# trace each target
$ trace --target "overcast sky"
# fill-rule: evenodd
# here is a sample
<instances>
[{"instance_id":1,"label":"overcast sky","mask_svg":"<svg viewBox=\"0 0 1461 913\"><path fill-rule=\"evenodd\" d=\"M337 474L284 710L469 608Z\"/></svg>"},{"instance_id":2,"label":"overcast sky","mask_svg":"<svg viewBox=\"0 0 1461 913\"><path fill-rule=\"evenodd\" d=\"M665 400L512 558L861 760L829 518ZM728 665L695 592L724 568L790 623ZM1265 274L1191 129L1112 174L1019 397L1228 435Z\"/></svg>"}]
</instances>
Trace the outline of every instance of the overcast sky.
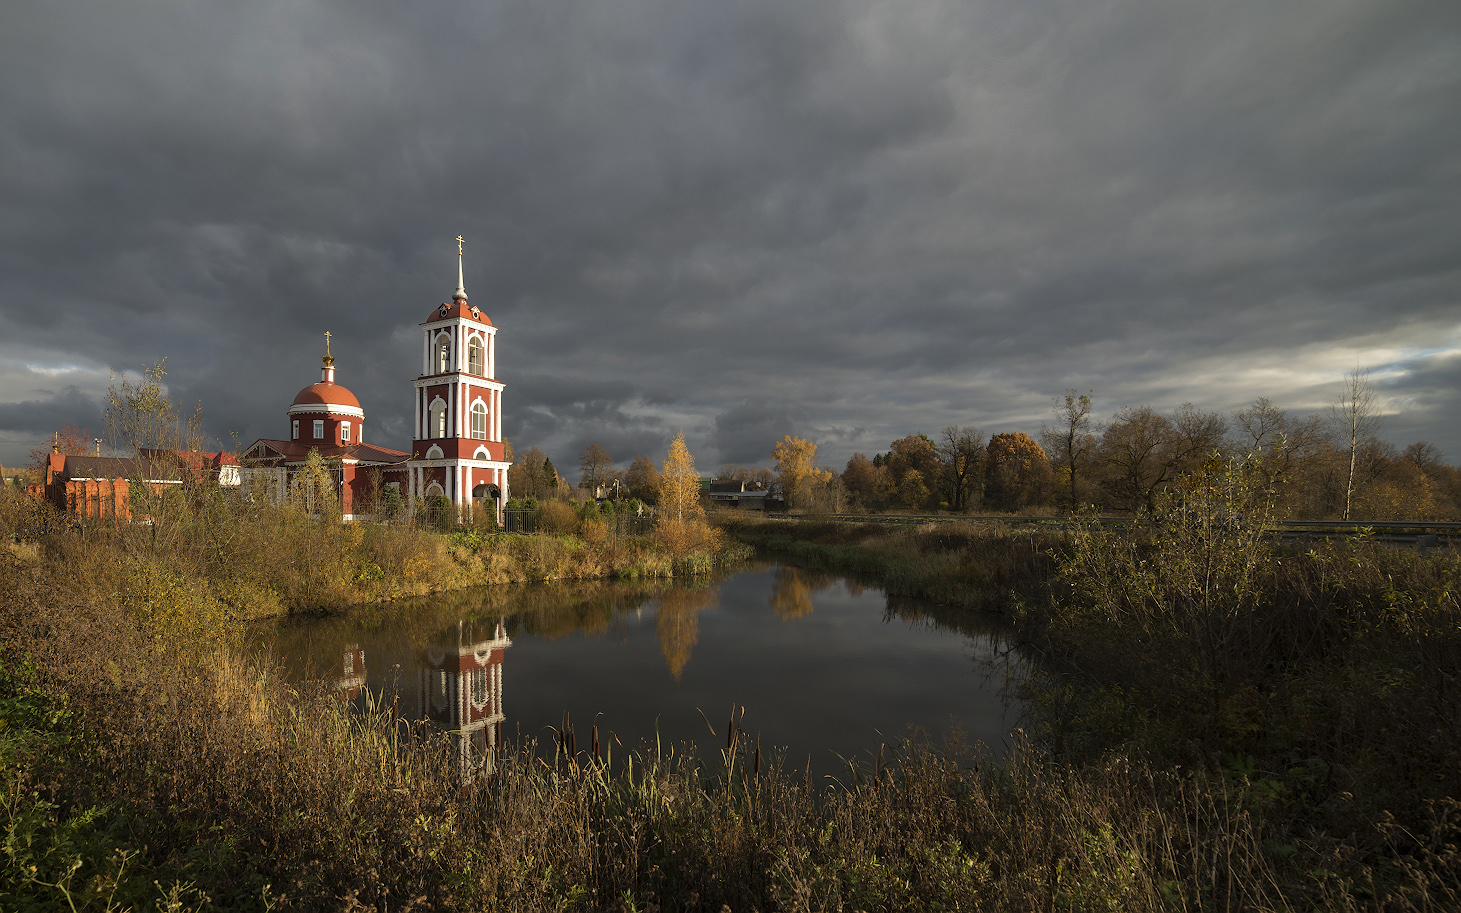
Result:
<instances>
[{"instance_id":1,"label":"overcast sky","mask_svg":"<svg viewBox=\"0 0 1461 913\"><path fill-rule=\"evenodd\" d=\"M787 432L813 438L828 465L949 424L1035 434L1066 387L1092 391L1100 418L1127 404L1233 410L1264 394L1295 414L1325 410L1353 367L1370 368L1396 445L1425 438L1461 464L1461 6L1453 0L1186 2L1179 0L519 0L9 3L0 14L0 462L13 466L68 421L97 430L109 375L166 359L171 395L202 407L217 438L285 437L292 395L318 378L324 331L331 331L339 378L367 410L367 441L407 450L420 321L455 288L456 234L466 236L466 291L497 325L506 434L520 450L537 445L568 470L588 441L601 441L624 467L640 451L662 459L673 432L683 427L700 468L768 462L773 442Z\"/></svg>"}]
</instances>

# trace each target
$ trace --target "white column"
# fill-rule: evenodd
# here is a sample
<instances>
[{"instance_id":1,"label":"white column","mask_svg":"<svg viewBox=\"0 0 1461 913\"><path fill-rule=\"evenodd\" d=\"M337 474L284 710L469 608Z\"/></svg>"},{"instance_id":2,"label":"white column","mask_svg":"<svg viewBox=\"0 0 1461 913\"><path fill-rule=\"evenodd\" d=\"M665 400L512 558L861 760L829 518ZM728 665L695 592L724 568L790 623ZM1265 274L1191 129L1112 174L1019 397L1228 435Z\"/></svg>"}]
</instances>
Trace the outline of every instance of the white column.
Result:
<instances>
[{"instance_id":1,"label":"white column","mask_svg":"<svg viewBox=\"0 0 1461 913\"><path fill-rule=\"evenodd\" d=\"M425 329L423 339L423 353L422 374L427 375L431 373L431 351L431 331Z\"/></svg>"}]
</instances>

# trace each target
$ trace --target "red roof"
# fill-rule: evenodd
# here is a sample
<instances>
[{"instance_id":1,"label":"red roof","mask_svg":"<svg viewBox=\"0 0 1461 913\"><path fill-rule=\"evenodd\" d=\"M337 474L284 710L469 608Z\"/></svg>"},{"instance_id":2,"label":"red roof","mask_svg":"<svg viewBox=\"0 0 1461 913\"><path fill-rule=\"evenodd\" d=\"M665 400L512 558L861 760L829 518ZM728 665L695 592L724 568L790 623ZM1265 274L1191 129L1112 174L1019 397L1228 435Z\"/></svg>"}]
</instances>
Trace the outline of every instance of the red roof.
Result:
<instances>
[{"instance_id":1,"label":"red roof","mask_svg":"<svg viewBox=\"0 0 1461 913\"><path fill-rule=\"evenodd\" d=\"M493 325L486 313L479 309L475 317L472 311L472 306L466 302L455 300L451 302L444 303L433 310L422 325L458 317L476 321L491 326ZM445 313L441 312L443 308L447 309Z\"/></svg>"},{"instance_id":2,"label":"red roof","mask_svg":"<svg viewBox=\"0 0 1461 913\"><path fill-rule=\"evenodd\" d=\"M323 404L348 406L360 409L360 404L356 397L344 386L331 382L322 381L313 384L301 390L293 400L292 405L311 404Z\"/></svg>"}]
</instances>

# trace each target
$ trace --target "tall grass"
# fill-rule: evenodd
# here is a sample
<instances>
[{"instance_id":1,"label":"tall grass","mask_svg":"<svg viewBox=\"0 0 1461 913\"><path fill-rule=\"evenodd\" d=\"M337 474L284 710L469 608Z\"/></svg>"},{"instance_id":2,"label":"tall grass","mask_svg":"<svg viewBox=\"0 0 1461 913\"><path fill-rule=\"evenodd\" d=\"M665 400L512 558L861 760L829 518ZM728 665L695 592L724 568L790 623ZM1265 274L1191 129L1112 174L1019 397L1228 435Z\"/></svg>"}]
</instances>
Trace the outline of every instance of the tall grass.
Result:
<instances>
[{"instance_id":1,"label":"tall grass","mask_svg":"<svg viewBox=\"0 0 1461 913\"><path fill-rule=\"evenodd\" d=\"M1178 909L1227 904L1277 908L1283 897L1260 831L1234 796L1121 759L1082 769L1063 767L1026 745L1001 766L952 746L907 745L870 763L846 784L812 781L731 731L717 730L725 750L701 757L669 747L598 760L588 746L544 760L527 744L498 757L493 775L464 784L442 740L423 739L384 707L353 715L329 694L293 691L275 675L194 632L177 632L160 654L151 628L90 579L58 584L42 567L6 559L0 571L7 602L0 642L9 670L28 654L30 666L0 680L7 729L52 739L45 749L6 753L10 866L0 878L0 903L7 907L144 909L174 903L179 909L722 909ZM24 719L15 707L25 702L65 712Z\"/></svg>"}]
</instances>

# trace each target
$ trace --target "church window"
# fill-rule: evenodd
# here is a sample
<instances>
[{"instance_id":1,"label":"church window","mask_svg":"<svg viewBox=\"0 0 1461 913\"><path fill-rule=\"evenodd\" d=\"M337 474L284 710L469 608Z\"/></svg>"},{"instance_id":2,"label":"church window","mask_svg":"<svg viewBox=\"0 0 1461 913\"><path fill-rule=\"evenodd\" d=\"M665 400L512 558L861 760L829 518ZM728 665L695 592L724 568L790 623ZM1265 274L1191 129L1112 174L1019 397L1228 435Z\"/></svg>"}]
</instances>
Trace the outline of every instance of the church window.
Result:
<instances>
[{"instance_id":1,"label":"church window","mask_svg":"<svg viewBox=\"0 0 1461 913\"><path fill-rule=\"evenodd\" d=\"M437 356L437 373L447 373L451 370L450 365L450 360L451 350L449 337L444 334L438 337L436 350Z\"/></svg>"},{"instance_id":2,"label":"church window","mask_svg":"<svg viewBox=\"0 0 1461 913\"><path fill-rule=\"evenodd\" d=\"M349 442L351 438L351 423L347 421L341 423L341 438L343 442Z\"/></svg>"},{"instance_id":3,"label":"church window","mask_svg":"<svg viewBox=\"0 0 1461 913\"><path fill-rule=\"evenodd\" d=\"M479 401L473 404L471 414L471 429L472 437L476 439L485 439L486 435L487 417L487 411L485 405Z\"/></svg>"},{"instance_id":4,"label":"church window","mask_svg":"<svg viewBox=\"0 0 1461 913\"><path fill-rule=\"evenodd\" d=\"M324 440L324 421L321 419L317 419L313 421L313 438L316 440Z\"/></svg>"},{"instance_id":5,"label":"church window","mask_svg":"<svg viewBox=\"0 0 1461 913\"><path fill-rule=\"evenodd\" d=\"M291 440L298 440L299 436L299 420L296 419L291 421Z\"/></svg>"},{"instance_id":6,"label":"church window","mask_svg":"<svg viewBox=\"0 0 1461 913\"><path fill-rule=\"evenodd\" d=\"M442 438L447 437L446 408L445 403L438 399L430 405L430 425L431 437Z\"/></svg>"},{"instance_id":7,"label":"church window","mask_svg":"<svg viewBox=\"0 0 1461 913\"><path fill-rule=\"evenodd\" d=\"M468 344L468 369L470 373L479 375L483 374L483 348L480 339L476 337L472 337Z\"/></svg>"}]
</instances>

